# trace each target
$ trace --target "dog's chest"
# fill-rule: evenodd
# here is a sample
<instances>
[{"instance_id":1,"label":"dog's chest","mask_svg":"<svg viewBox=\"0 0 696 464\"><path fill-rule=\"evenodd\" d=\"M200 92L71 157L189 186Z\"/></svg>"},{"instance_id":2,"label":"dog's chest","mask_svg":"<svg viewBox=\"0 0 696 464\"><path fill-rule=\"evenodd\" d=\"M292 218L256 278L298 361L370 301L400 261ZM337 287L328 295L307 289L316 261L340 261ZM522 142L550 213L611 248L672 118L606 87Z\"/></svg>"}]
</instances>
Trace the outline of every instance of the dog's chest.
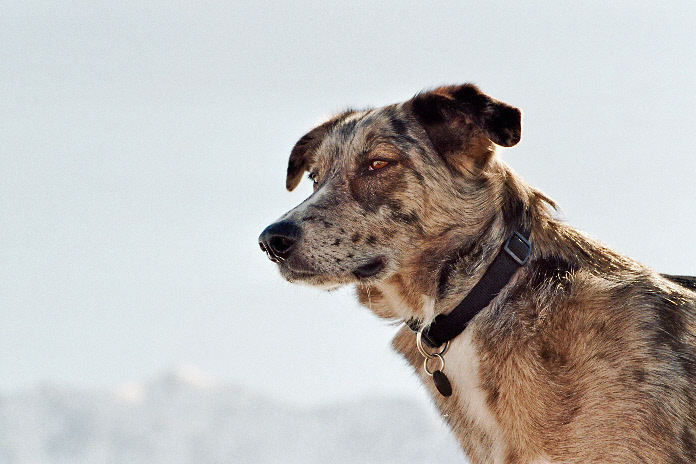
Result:
<instances>
[{"instance_id":1,"label":"dog's chest","mask_svg":"<svg viewBox=\"0 0 696 464\"><path fill-rule=\"evenodd\" d=\"M393 344L410 362L428 389L444 419L449 425L473 464L482 463L504 463L508 446L504 438L501 427L487 403L486 393L480 388L479 365L479 355L472 340L472 330L467 330L451 341L448 351L444 356L445 362L444 371L453 386L453 393L451 397L445 398L435 389L432 378L423 371L423 359L415 347L415 337L405 331L399 333Z\"/></svg>"},{"instance_id":2,"label":"dog's chest","mask_svg":"<svg viewBox=\"0 0 696 464\"><path fill-rule=\"evenodd\" d=\"M479 373L479 355L472 341L472 330L467 330L458 337L451 341L449 349L445 356L445 372L453 386L454 393L452 397L448 398L441 397L437 392L433 392L439 405L443 403L440 409L448 409L450 417L456 419L460 413L464 420L455 422L454 429L455 435L466 434L467 430L459 430L456 424L469 423L481 434L485 435L485 439L478 439L479 443L471 443L478 448L482 446L488 449L478 449L478 454L488 455L490 462L503 463L507 446L504 440L502 431L499 424L488 405L486 393L480 388ZM426 373L425 378L421 375L423 381L433 383ZM445 405L449 400L456 405ZM472 441L477 441L472 435Z\"/></svg>"}]
</instances>

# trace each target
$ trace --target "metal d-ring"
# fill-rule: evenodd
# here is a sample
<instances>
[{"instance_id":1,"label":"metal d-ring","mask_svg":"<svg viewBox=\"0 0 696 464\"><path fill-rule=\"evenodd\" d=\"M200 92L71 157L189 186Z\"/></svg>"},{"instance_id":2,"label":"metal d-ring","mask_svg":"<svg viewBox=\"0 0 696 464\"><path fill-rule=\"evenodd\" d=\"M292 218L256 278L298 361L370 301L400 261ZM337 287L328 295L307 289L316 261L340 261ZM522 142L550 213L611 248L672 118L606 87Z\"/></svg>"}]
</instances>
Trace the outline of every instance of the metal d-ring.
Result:
<instances>
[{"instance_id":1,"label":"metal d-ring","mask_svg":"<svg viewBox=\"0 0 696 464\"><path fill-rule=\"evenodd\" d=\"M423 328L421 328L417 333L416 339L416 343L418 351L427 359L432 359L439 358L444 363L442 357L448 349L449 345L449 340L445 343L443 348L439 352L435 353L431 353L427 352L423 344L422 338Z\"/></svg>"}]
</instances>

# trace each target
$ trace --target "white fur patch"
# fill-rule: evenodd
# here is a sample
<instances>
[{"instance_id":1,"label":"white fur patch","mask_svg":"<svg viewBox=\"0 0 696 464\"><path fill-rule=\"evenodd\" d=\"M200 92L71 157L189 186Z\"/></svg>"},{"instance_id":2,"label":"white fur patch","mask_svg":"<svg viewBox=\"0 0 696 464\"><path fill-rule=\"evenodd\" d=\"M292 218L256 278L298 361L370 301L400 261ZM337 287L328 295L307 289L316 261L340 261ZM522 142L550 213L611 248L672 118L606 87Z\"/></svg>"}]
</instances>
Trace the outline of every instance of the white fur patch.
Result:
<instances>
[{"instance_id":1,"label":"white fur patch","mask_svg":"<svg viewBox=\"0 0 696 464\"><path fill-rule=\"evenodd\" d=\"M494 444L491 454L496 464L503 463L508 445L503 438L502 431L496 419L488 407L485 393L480 389L479 372L479 358L472 341L472 332L471 328L451 341L449 349L445 356L446 365L444 371L452 383L454 388L463 404L459 405L459 409L465 412L466 416L483 429L491 438Z\"/></svg>"},{"instance_id":2,"label":"white fur patch","mask_svg":"<svg viewBox=\"0 0 696 464\"><path fill-rule=\"evenodd\" d=\"M409 320L412 314L412 309L404 302L398 289L387 283L381 283L377 285L384 297L385 306L393 311L396 317L400 318L402 320Z\"/></svg>"},{"instance_id":3,"label":"white fur patch","mask_svg":"<svg viewBox=\"0 0 696 464\"><path fill-rule=\"evenodd\" d=\"M423 295L423 304L421 312L423 319L422 325L425 327L431 324L435 317L435 299L429 296Z\"/></svg>"}]
</instances>

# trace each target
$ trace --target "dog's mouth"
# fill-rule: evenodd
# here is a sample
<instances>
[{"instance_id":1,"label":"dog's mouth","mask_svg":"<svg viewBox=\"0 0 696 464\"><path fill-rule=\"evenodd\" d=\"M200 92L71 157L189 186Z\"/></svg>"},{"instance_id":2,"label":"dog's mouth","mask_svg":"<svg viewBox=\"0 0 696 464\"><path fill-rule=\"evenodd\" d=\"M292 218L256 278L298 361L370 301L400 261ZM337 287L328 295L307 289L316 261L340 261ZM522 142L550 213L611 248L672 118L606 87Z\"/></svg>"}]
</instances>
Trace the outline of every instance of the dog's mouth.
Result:
<instances>
[{"instance_id":1,"label":"dog's mouth","mask_svg":"<svg viewBox=\"0 0 696 464\"><path fill-rule=\"evenodd\" d=\"M367 279L376 275L384 269L386 263L384 257L380 256L371 260L367 263L359 267L353 271L353 275L360 280Z\"/></svg>"},{"instance_id":2,"label":"dog's mouth","mask_svg":"<svg viewBox=\"0 0 696 464\"><path fill-rule=\"evenodd\" d=\"M306 280L314 278L319 276L319 273L309 269L293 267L287 265L280 265L281 274L289 280L293 281L296 280Z\"/></svg>"},{"instance_id":3,"label":"dog's mouth","mask_svg":"<svg viewBox=\"0 0 696 464\"><path fill-rule=\"evenodd\" d=\"M311 268L305 264L282 262L278 263L282 275L288 280L292 282L302 282L309 285L324 286L331 283L340 286L350 283L354 279L361 281L366 280L376 276L386 268L386 259L382 256L378 256L368 261L347 274L339 275L331 275Z\"/></svg>"}]
</instances>

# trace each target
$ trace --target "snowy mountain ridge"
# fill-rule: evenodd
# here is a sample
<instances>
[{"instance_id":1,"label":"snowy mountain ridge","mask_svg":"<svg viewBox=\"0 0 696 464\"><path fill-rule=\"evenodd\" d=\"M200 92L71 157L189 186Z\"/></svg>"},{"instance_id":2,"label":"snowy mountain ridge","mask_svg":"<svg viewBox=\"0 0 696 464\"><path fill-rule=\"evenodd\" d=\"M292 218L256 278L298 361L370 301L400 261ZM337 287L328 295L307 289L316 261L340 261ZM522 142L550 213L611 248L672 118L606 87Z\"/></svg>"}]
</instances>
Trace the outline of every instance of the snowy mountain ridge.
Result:
<instances>
[{"instance_id":1,"label":"snowy mountain ridge","mask_svg":"<svg viewBox=\"0 0 696 464\"><path fill-rule=\"evenodd\" d=\"M0 463L14 464L37 463L55 464L72 463L169 463L389 463L466 462L447 428L436 415L411 401L400 399L376 398L311 408L290 407L237 387L222 385L195 369L187 368L163 374L150 382L125 384L113 391L80 390L75 388L44 386L18 393L0 396Z\"/></svg>"}]
</instances>

